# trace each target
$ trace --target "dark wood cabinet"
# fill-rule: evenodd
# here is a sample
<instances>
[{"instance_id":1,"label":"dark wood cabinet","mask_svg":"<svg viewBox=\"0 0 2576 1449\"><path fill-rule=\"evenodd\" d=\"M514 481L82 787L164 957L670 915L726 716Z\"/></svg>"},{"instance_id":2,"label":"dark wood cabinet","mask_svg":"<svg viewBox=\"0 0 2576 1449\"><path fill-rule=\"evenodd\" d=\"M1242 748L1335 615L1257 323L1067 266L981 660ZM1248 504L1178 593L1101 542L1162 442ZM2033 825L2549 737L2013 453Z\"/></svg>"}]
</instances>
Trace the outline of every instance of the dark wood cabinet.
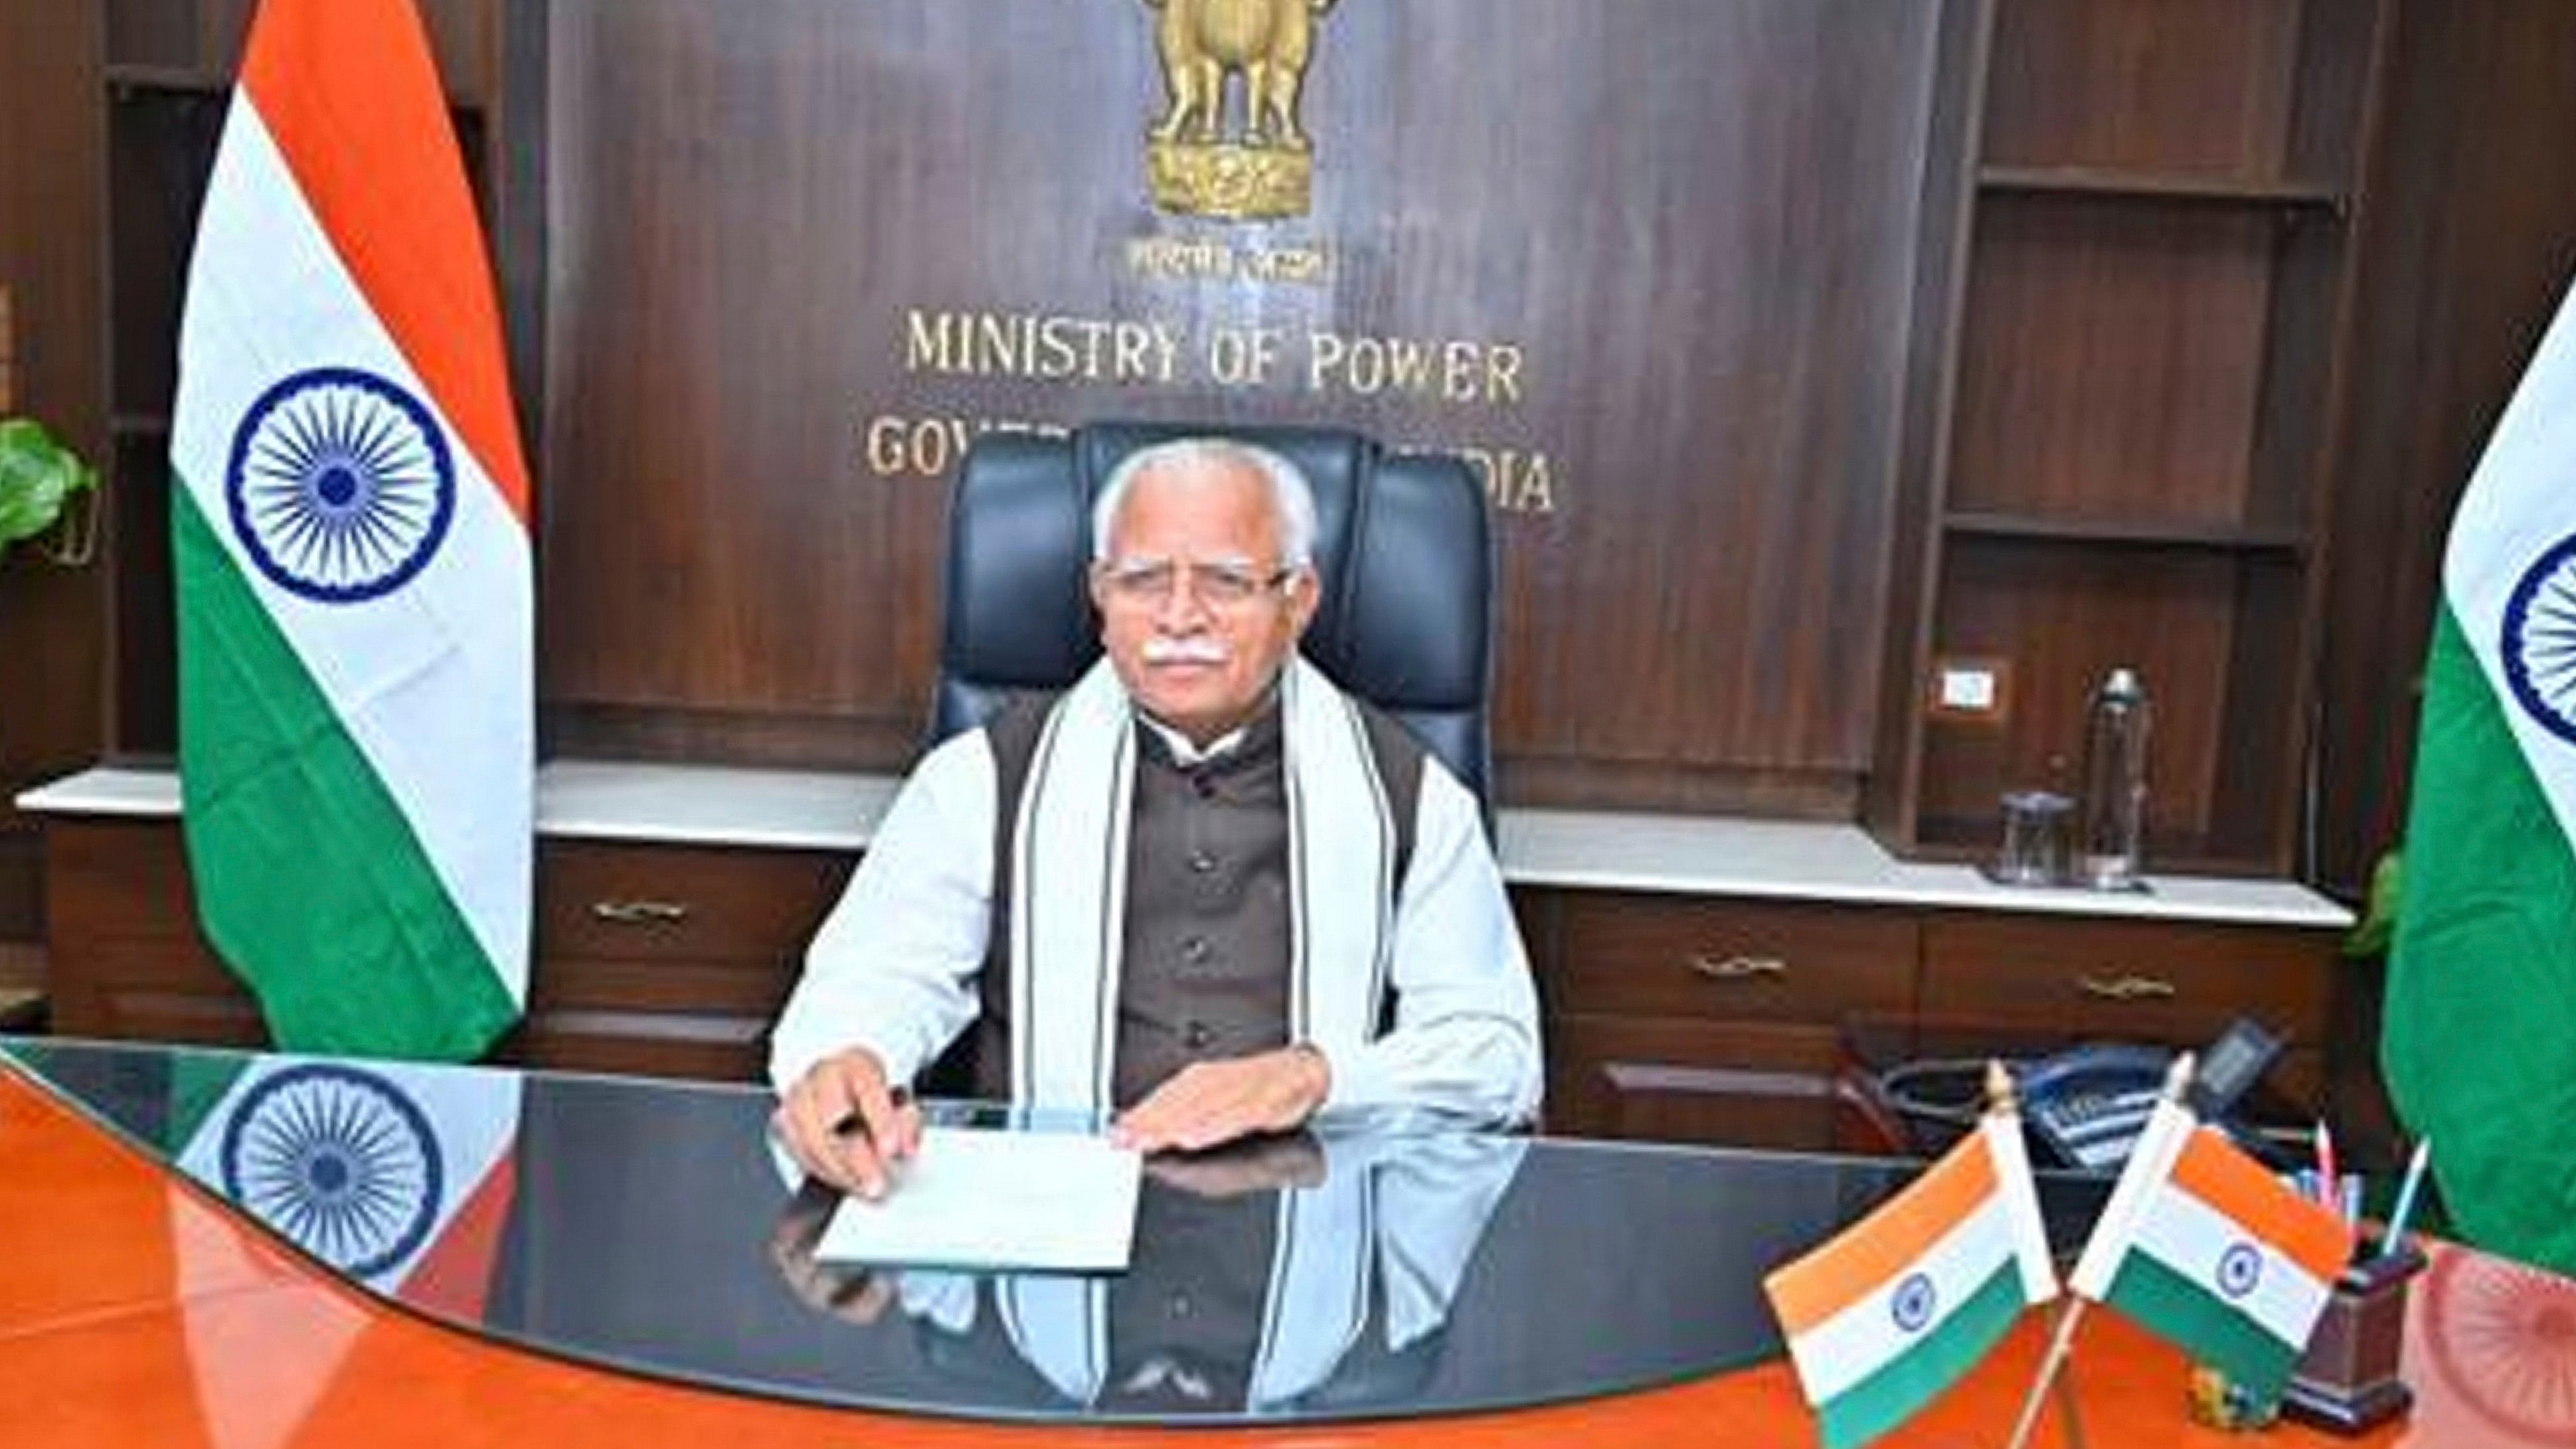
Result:
<instances>
[{"instance_id":1,"label":"dark wood cabinet","mask_svg":"<svg viewBox=\"0 0 2576 1449\"><path fill-rule=\"evenodd\" d=\"M537 953L524 1020L495 1047L494 1058L524 1065L750 1081L762 1076L768 1028L800 970L803 948L849 875L851 857L833 852L548 841L539 855ZM61 817L49 824L52 1027L68 1035L260 1046L268 1041L254 1001L198 934L180 834L174 822Z\"/></svg>"},{"instance_id":2,"label":"dark wood cabinet","mask_svg":"<svg viewBox=\"0 0 2576 1449\"><path fill-rule=\"evenodd\" d=\"M844 885L853 864L849 857L820 852L554 841L544 845L540 862L536 969L532 976L528 1016L501 1048L511 1059L542 1066L753 1081L763 1076L767 1033L801 968L804 947Z\"/></svg>"},{"instance_id":3,"label":"dark wood cabinet","mask_svg":"<svg viewBox=\"0 0 2576 1449\"><path fill-rule=\"evenodd\" d=\"M1917 955L1917 924L1908 913L1859 907L1638 895L1606 891L1563 894L1559 899L1561 947L1548 972L1555 1007L1563 1012L1781 1024L1829 1021L1853 1013L1903 1013L1912 1003L1911 963Z\"/></svg>"},{"instance_id":4,"label":"dark wood cabinet","mask_svg":"<svg viewBox=\"0 0 2576 1449\"><path fill-rule=\"evenodd\" d=\"M47 871L52 1029L65 1035L257 1046L268 1042L255 1002L200 937L180 832L174 822L56 817L47 826Z\"/></svg>"},{"instance_id":5,"label":"dark wood cabinet","mask_svg":"<svg viewBox=\"0 0 2576 1449\"><path fill-rule=\"evenodd\" d=\"M1544 1129L1552 1133L1827 1151L1897 1151L1906 1135L1871 1089L1874 1073L1906 1058L2029 1053L2099 1038L2199 1046L2241 1013L2283 1037L2290 1051L2270 1077L2276 1096L2310 1112L2330 1107L2325 1065L2340 969L2331 928L1525 885L1512 890L1542 997L1548 1073ZM496 1059L536 1066L748 1081L762 1078L767 1030L800 971L804 947L846 884L855 856L844 850L548 837L539 852L534 963L526 1017L495 1049ZM252 1000L198 937L179 830L173 820L64 814L49 823L55 1029L67 1034L254 1045L266 1040Z\"/></svg>"},{"instance_id":6,"label":"dark wood cabinet","mask_svg":"<svg viewBox=\"0 0 2576 1449\"><path fill-rule=\"evenodd\" d=\"M1993 916L1958 913L1936 915L1925 922L1921 997L1926 1014L2074 1035L2089 1034L2189 1045L2209 1042L2236 1016L2249 1016L2291 1045L2320 1046L2331 1004L2335 941L2331 934L2208 924Z\"/></svg>"},{"instance_id":7,"label":"dark wood cabinet","mask_svg":"<svg viewBox=\"0 0 2576 1449\"><path fill-rule=\"evenodd\" d=\"M1839 1022L1854 1016L1904 1017L1912 1010L1918 931L1909 913L1867 908L1594 892L1522 892L1547 1007L1549 1132L1791 1148L1884 1149L1893 1145L1865 1113L1844 1073Z\"/></svg>"},{"instance_id":8,"label":"dark wood cabinet","mask_svg":"<svg viewBox=\"0 0 2576 1449\"><path fill-rule=\"evenodd\" d=\"M1900 1151L1908 1135L1873 1088L1876 1074L1907 1059L2029 1055L2096 1039L2200 1047L2241 1014L2281 1037L2289 1049L2267 1079L2273 1099L2302 1113L2330 1110L2326 1047L2341 966L2332 929L1882 905L1795 904L1589 891L1522 891L1519 905L1548 1007L1549 1096L1545 1129L1567 1135L1638 1137L1820 1151Z\"/></svg>"}]
</instances>

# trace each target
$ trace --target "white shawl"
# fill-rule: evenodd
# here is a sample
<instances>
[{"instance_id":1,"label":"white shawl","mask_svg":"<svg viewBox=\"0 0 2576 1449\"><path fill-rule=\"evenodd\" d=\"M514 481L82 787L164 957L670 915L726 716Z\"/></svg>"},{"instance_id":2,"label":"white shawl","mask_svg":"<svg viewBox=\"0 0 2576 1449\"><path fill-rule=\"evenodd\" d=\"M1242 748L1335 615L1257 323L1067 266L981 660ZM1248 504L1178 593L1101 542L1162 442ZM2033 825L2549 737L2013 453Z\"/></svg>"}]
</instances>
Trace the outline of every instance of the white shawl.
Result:
<instances>
[{"instance_id":1,"label":"white shawl","mask_svg":"<svg viewBox=\"0 0 2576 1449\"><path fill-rule=\"evenodd\" d=\"M1105 658L1057 702L1041 730L1013 832L1010 979L1013 1101L1017 1106L1104 1114L1110 1110L1136 749L1135 711ZM1292 902L1289 1038L1317 1045L1329 1058L1363 1046L1374 1034L1391 952L1395 838L1390 809L1358 707L1302 658L1293 658L1280 679Z\"/></svg>"}]
</instances>

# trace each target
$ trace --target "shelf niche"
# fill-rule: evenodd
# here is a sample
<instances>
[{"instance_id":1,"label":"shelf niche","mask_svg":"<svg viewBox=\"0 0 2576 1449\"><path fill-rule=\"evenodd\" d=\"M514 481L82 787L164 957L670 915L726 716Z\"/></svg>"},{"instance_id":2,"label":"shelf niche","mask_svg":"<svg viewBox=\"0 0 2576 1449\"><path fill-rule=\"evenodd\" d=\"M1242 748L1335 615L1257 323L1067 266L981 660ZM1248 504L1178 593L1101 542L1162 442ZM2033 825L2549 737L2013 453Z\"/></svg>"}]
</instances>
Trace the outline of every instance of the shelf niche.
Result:
<instances>
[{"instance_id":1,"label":"shelf niche","mask_svg":"<svg viewBox=\"0 0 2576 1449\"><path fill-rule=\"evenodd\" d=\"M1933 363L1913 374L1922 439L1899 495L1915 514L1899 536L1919 543L1890 637L1888 699L1868 801L1869 824L1897 851L1933 858L1980 858L1995 849L2001 793L2020 788L2076 789L2089 694L2112 667L2137 668L2152 694L2150 870L2280 875L2297 871L2338 384L2353 282L2353 234L2393 0L1993 0L1978 9L1986 45L1953 68L1973 116L1951 160L1960 203L1942 211L1954 264L1917 310ZM1932 680L1942 660L1991 660L2009 675L2008 708L1968 713L1936 708Z\"/></svg>"}]
</instances>

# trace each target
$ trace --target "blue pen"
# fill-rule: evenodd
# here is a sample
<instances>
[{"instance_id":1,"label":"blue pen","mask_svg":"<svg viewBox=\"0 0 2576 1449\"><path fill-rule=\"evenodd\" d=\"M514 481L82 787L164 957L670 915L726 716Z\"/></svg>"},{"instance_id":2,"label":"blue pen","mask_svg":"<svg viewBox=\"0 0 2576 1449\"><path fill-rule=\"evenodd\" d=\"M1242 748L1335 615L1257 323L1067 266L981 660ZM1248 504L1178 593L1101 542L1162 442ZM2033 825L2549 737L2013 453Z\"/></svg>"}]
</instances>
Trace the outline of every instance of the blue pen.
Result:
<instances>
[{"instance_id":1,"label":"blue pen","mask_svg":"<svg viewBox=\"0 0 2576 1449\"><path fill-rule=\"evenodd\" d=\"M2379 1251L2380 1256L2389 1256L2398 1251L2406 1227L2415 1207L2419 1190L2429 1162L2430 1137L2420 1140L2412 1153L2394 1206L2383 1233Z\"/></svg>"}]
</instances>

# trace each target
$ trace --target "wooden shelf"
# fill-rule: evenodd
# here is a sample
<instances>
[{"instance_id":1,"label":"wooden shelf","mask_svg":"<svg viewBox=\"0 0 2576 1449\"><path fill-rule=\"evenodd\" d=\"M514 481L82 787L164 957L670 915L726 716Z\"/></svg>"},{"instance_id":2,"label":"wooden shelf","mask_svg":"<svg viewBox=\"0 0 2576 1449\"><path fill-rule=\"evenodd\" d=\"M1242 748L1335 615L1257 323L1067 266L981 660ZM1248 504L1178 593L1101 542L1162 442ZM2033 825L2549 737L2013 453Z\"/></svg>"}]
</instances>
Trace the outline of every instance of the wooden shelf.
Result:
<instances>
[{"instance_id":1,"label":"wooden shelf","mask_svg":"<svg viewBox=\"0 0 2576 1449\"><path fill-rule=\"evenodd\" d=\"M1946 219L1959 288L1923 309L1951 350L1918 374L1918 403L1939 420L1910 480L1923 509L1919 597L1901 619L1912 653L1890 652L1890 687L1917 704L1910 717L1881 727L1870 820L1895 848L1921 859L1972 859L1992 849L2000 791L2068 781L2081 745L2086 700L2110 668L2139 669L2156 701L2151 870L2280 873L2297 868L2323 570L2321 530L2335 475L2335 397L2356 263L2355 220L2394 0L1991 0L1974 125L1950 131L1965 217ZM1931 708L1930 672L1958 660L1987 661L2009 681L2009 708L1963 719Z\"/></svg>"},{"instance_id":2,"label":"wooden shelf","mask_svg":"<svg viewBox=\"0 0 2576 1449\"><path fill-rule=\"evenodd\" d=\"M184 97L225 98L234 90L235 77L229 73L215 73L192 67L141 63L120 62L103 65L100 73L111 97L141 94ZM485 104L481 96L450 84L443 90L450 109L461 114L479 114Z\"/></svg>"},{"instance_id":3,"label":"wooden shelf","mask_svg":"<svg viewBox=\"0 0 2576 1449\"><path fill-rule=\"evenodd\" d=\"M232 89L232 78L189 67L130 63L111 63L103 67L103 77L111 93L146 92L177 95L220 96Z\"/></svg>"},{"instance_id":4,"label":"wooden shelf","mask_svg":"<svg viewBox=\"0 0 2576 1449\"><path fill-rule=\"evenodd\" d=\"M2304 555L2309 544L2301 530L2287 526L2259 526L2185 520L2123 519L2091 519L1985 510L1952 510L1944 516L1944 530L1956 536L2102 544L2154 548L2174 548Z\"/></svg>"},{"instance_id":5,"label":"wooden shelf","mask_svg":"<svg viewBox=\"0 0 2576 1449\"><path fill-rule=\"evenodd\" d=\"M2163 876L2201 876L2227 878L2269 875L2275 866L2268 854L2215 847L2206 837L2180 834L2157 835L2150 829L2145 869L2150 880ZM1987 819L1928 815L1919 822L1920 835L1912 858L1946 864L1975 865L1993 860L2001 832L1999 816Z\"/></svg>"},{"instance_id":6,"label":"wooden shelf","mask_svg":"<svg viewBox=\"0 0 2576 1449\"><path fill-rule=\"evenodd\" d=\"M2341 216L2348 208L2349 196L2340 189L2326 185L2183 171L2158 171L2119 167L1990 165L1978 168L1979 187L1991 192L2020 193L2329 210Z\"/></svg>"}]
</instances>

